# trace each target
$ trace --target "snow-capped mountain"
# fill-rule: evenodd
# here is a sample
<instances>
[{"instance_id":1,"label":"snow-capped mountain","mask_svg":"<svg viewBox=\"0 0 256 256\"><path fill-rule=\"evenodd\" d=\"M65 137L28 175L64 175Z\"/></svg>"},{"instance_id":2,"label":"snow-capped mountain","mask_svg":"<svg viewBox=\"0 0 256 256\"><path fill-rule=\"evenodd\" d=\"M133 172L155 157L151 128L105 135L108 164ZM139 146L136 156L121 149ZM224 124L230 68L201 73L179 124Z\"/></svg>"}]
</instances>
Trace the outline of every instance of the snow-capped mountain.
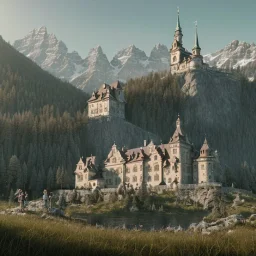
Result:
<instances>
[{"instance_id":1,"label":"snow-capped mountain","mask_svg":"<svg viewBox=\"0 0 256 256\"><path fill-rule=\"evenodd\" d=\"M101 83L105 82L110 83L118 79L125 82L128 79L142 76L147 74L152 71L161 71L169 69L169 53L166 46L159 44L153 48L149 57L141 50L132 45L119 51L110 62L100 46L91 49L88 56L83 60L77 52L73 52L69 53L66 45L53 34L48 34L46 27L42 27L38 29L35 29L22 39L16 40L13 45L16 49L34 61L40 66L54 75L62 79L69 81L77 87L89 93L91 93L94 89L99 87Z\"/></svg>"},{"instance_id":2,"label":"snow-capped mountain","mask_svg":"<svg viewBox=\"0 0 256 256\"><path fill-rule=\"evenodd\" d=\"M54 75L60 78L67 80L75 73L77 68L81 63L82 59L77 52L68 53L68 50L66 46L62 41L58 40L54 34L48 34L46 27L41 27L40 29L35 29L22 39L15 41L13 45L16 49L34 61L40 66Z\"/></svg>"},{"instance_id":3,"label":"snow-capped mountain","mask_svg":"<svg viewBox=\"0 0 256 256\"><path fill-rule=\"evenodd\" d=\"M106 55L103 52L101 47L97 45L97 47L90 50L88 57L85 58L82 63L82 68L80 69L84 71L74 75L70 79L71 83L77 87L89 93L93 92L96 89L104 82L109 83L113 82L115 80L115 76L113 71L113 67L110 64L108 60Z\"/></svg>"},{"instance_id":4,"label":"snow-capped mountain","mask_svg":"<svg viewBox=\"0 0 256 256\"><path fill-rule=\"evenodd\" d=\"M218 68L231 69L231 68L236 69L239 67L250 80L256 79L256 46L254 43L250 44L245 42L237 41L239 40L234 40L229 44L222 49L214 53L208 54L204 56L204 61L210 65L210 66L214 66Z\"/></svg>"}]
</instances>

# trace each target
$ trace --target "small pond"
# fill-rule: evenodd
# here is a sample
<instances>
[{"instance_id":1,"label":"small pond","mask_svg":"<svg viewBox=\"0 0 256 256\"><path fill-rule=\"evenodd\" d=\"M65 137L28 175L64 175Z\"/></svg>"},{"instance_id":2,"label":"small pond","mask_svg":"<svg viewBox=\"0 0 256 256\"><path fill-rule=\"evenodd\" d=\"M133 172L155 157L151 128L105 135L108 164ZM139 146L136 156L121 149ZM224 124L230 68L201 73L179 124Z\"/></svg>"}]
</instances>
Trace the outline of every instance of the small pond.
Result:
<instances>
[{"instance_id":1,"label":"small pond","mask_svg":"<svg viewBox=\"0 0 256 256\"><path fill-rule=\"evenodd\" d=\"M153 229L158 230L164 228L168 226L174 227L179 225L183 228L188 228L191 223L197 223L201 221L209 212L203 211L196 211L194 212L177 212L173 213L155 212L133 212L129 213L125 212L121 213L99 214L90 214L76 213L71 217L87 220L87 223L91 225L101 225L105 227L120 227L120 228L124 226L128 229L140 228L144 230L151 230Z\"/></svg>"}]
</instances>

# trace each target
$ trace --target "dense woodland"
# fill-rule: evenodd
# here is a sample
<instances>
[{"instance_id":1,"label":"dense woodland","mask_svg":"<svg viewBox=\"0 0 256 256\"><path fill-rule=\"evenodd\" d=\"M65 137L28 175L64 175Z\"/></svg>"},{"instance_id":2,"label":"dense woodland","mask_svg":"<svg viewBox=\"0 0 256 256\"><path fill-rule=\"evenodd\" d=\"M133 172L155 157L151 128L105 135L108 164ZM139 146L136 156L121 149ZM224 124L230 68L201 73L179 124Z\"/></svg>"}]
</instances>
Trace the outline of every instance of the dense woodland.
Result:
<instances>
[{"instance_id":1,"label":"dense woodland","mask_svg":"<svg viewBox=\"0 0 256 256\"><path fill-rule=\"evenodd\" d=\"M8 197L10 193L18 188L27 189L32 196L40 195L44 187L50 190L63 187L70 188L74 187L74 176L73 172L80 156L88 154L86 145L87 141L86 130L88 120L85 108L88 95L70 85L54 77L40 68L34 63L14 49L2 39L0 39L0 194ZM177 113L183 110L187 98L180 90L178 77L166 73L161 74L155 73L139 79L130 80L125 87L125 92L127 101L126 114L128 120L137 125L160 136L166 143L174 130ZM255 184L255 169L244 162L237 169L237 174L234 178L232 170L225 169L228 185L234 182L237 186L252 189ZM244 109L248 111L254 111L251 105L251 97L256 91L249 81L243 80L244 88L241 95ZM243 171L247 175L240 175Z\"/></svg>"},{"instance_id":2,"label":"dense woodland","mask_svg":"<svg viewBox=\"0 0 256 256\"><path fill-rule=\"evenodd\" d=\"M11 189L22 188L27 190L34 195L41 193L44 188L52 189L64 186L69 187L74 187L74 177L73 172L75 165L83 151L82 144L87 142L83 135L86 128L87 116L85 109L88 96L68 83L63 82L43 70L30 60L15 50L8 44L4 40L0 39L0 154L0 193L9 194Z\"/></svg>"}]
</instances>

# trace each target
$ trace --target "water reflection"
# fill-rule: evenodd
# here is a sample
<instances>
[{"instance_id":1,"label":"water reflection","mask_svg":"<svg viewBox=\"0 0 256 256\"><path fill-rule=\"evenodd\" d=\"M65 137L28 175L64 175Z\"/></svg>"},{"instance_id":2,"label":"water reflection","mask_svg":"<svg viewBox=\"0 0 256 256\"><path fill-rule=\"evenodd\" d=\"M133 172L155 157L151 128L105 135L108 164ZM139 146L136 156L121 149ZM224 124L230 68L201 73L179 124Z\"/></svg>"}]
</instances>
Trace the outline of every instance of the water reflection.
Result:
<instances>
[{"instance_id":1,"label":"water reflection","mask_svg":"<svg viewBox=\"0 0 256 256\"><path fill-rule=\"evenodd\" d=\"M100 214L93 214L89 215L85 214L80 214L82 213L72 215L75 218L86 219L88 224L95 225L101 225L104 227L110 227L114 228L119 227L124 227L124 226L128 229L133 229L137 227L144 230L150 230L154 229L156 230L164 228L168 226L180 226L186 229L192 223L197 223L201 221L203 217L207 215L208 213L204 211L199 211L201 212L181 213L183 212L170 214L170 213L143 212L124 213Z\"/></svg>"}]
</instances>

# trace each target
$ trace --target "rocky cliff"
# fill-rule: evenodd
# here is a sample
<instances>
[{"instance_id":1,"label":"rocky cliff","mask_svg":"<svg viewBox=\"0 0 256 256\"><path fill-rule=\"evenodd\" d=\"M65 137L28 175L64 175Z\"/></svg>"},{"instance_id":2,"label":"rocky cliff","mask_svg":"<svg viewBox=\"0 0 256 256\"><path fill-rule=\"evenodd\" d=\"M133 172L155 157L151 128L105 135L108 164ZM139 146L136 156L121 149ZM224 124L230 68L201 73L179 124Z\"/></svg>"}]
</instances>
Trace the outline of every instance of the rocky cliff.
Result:
<instances>
[{"instance_id":1,"label":"rocky cliff","mask_svg":"<svg viewBox=\"0 0 256 256\"><path fill-rule=\"evenodd\" d=\"M182 115L185 122L186 131L197 145L201 145L203 140L202 135L205 134L214 148L218 149L223 163L229 166L239 166L244 161L249 161L252 165L256 164L254 154L256 147L256 132L255 128L256 124L256 117L255 113L256 109L255 99L256 95L256 89L255 84L249 82L233 74L210 70L199 70L180 75L180 82L181 90L188 96L183 106L183 111Z\"/></svg>"}]
</instances>

